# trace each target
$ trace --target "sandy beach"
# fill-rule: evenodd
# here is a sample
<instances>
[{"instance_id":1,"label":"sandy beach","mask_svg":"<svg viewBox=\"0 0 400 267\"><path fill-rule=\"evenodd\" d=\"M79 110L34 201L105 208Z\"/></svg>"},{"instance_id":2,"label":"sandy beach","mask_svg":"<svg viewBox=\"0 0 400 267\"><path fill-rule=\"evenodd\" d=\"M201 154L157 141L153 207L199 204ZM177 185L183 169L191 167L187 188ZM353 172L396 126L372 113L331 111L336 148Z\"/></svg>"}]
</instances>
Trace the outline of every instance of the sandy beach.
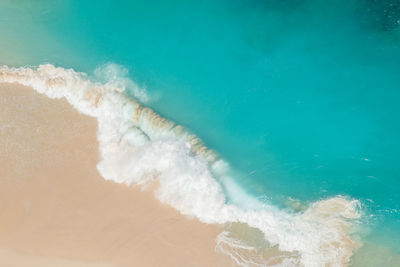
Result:
<instances>
[{"instance_id":1,"label":"sandy beach","mask_svg":"<svg viewBox=\"0 0 400 267\"><path fill-rule=\"evenodd\" d=\"M0 84L0 265L4 267L13 266L138 266L233 266L228 257L214 251L216 237L222 230L221 226L204 224L181 215L172 208L161 204L154 196L153 191L106 181L97 173L96 164L99 159L96 135L97 121L93 118L80 114L69 105L66 100L54 100L38 94L32 89L12 84Z\"/></svg>"}]
</instances>

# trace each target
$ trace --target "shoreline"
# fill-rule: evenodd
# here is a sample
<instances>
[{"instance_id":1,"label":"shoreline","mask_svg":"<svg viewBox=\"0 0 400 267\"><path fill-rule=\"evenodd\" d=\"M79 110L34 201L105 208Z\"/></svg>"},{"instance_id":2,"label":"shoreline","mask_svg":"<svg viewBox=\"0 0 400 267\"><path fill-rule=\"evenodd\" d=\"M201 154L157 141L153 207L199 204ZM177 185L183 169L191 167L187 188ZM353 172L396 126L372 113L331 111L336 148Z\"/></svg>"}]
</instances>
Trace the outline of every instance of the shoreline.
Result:
<instances>
[{"instance_id":1,"label":"shoreline","mask_svg":"<svg viewBox=\"0 0 400 267\"><path fill-rule=\"evenodd\" d=\"M64 99L53 99L36 92L33 88L18 84L0 83L0 149L7 152L0 155L0 263L4 266L31 266L35 264L41 266L90 266L94 267L129 266L137 262L142 266L185 266L188 262L193 266L235 266L235 259L228 256L238 252L247 259L259 259L263 262L278 263L284 258L298 258L299 255L282 252L275 247L265 250L256 249L253 253L251 246L242 250L229 246L240 240L246 241L259 240L263 236L259 230L246 227L209 224L200 223L196 218L189 218L170 206L162 203L155 197L153 182L146 186L128 186L105 180L95 167L100 159L98 143L96 135L98 122L95 118L81 114ZM392 262L400 262L399 255L380 247L367 243L351 257L350 266L361 266L373 262L379 263L390 257ZM232 233L235 240L228 239ZM221 242L220 237L229 237ZM223 251L227 244L229 251ZM223 231L229 235L220 235Z\"/></svg>"},{"instance_id":2,"label":"shoreline","mask_svg":"<svg viewBox=\"0 0 400 267\"><path fill-rule=\"evenodd\" d=\"M173 122L165 119L151 109L124 94L127 84L134 82L123 79L102 84L89 80L87 74L47 64L32 68L10 68L4 65L0 71L0 82L20 84L32 88L37 92L45 95L51 99L65 99L79 112L97 119L98 124L97 139L99 143L100 161L97 162L97 169L103 178L117 183L147 185L155 182L159 185L154 194L160 202L176 209L182 214L198 220L209 225L223 225L238 222L254 229L259 229L267 246L261 253L271 250L277 250L273 255L266 254L267 258L249 256L249 251L258 251L258 247L244 245L246 249L242 251L244 240L232 239L225 230L217 239L219 251L229 255L237 264L246 265L248 261L253 264L267 264L274 258L290 265L332 264L347 265L352 255L359 245L352 221L360 218L359 201L338 196L311 203L304 212L294 214L277 208L267 203L263 203L263 209L258 211L244 209L234 204L227 203L225 193L215 177L221 180L235 180L230 175L229 165L222 159L216 159L215 154L205 146L197 137ZM221 250L221 244L228 247Z\"/></svg>"},{"instance_id":3,"label":"shoreline","mask_svg":"<svg viewBox=\"0 0 400 267\"><path fill-rule=\"evenodd\" d=\"M188 266L234 266L229 257L214 251L216 236L223 231L222 226L205 224L182 215L176 209L160 203L155 197L152 190L143 191L137 186L127 186L104 180L98 173L95 167L99 160L98 143L96 137L97 123L96 119L80 114L64 99L50 99L29 88L19 85L1 83L0 88L0 100L8 105L0 105L0 111L2 123L0 145L6 153L2 154L0 162L2 170L0 192L0 261L3 266L15 266L11 260L19 258L18 266L29 266L33 259L44 266L53 266L58 260L61 267L64 261L67 266L117 266L129 266L133 263L142 266Z\"/></svg>"}]
</instances>

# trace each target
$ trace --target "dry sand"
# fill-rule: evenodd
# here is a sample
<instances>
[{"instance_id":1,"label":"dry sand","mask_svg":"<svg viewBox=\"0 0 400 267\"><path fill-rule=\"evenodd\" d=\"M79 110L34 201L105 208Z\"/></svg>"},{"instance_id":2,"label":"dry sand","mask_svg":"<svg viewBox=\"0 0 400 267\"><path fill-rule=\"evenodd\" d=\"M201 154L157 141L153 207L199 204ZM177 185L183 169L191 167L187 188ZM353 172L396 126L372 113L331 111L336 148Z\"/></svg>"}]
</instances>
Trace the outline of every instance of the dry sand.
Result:
<instances>
[{"instance_id":1,"label":"dry sand","mask_svg":"<svg viewBox=\"0 0 400 267\"><path fill-rule=\"evenodd\" d=\"M106 181L99 175L95 167L99 157L96 136L97 123L95 119L78 113L64 100L53 100L39 94L31 89L17 85L0 84L0 266L86 266L90 267L127 266L208 266L233 266L227 256L214 252L215 238L222 230L221 226L203 224L195 219L186 218L170 207L163 205L156 200L151 190L142 192L140 188L130 187Z\"/></svg>"}]
</instances>

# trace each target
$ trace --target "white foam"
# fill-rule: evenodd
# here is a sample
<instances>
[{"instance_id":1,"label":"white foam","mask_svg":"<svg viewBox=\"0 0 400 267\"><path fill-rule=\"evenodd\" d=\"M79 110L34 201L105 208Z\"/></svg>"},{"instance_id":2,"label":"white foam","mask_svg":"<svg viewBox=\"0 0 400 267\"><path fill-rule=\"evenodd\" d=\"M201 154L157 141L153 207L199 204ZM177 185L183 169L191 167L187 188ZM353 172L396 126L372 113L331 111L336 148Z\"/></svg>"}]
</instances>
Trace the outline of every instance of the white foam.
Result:
<instances>
[{"instance_id":1,"label":"white foam","mask_svg":"<svg viewBox=\"0 0 400 267\"><path fill-rule=\"evenodd\" d=\"M299 264L306 266L346 266L358 243L350 238L352 231L352 221L360 216L358 201L350 200L340 196L316 202L303 212L294 214L283 211L273 206L265 204L262 210L249 210L227 203L221 186L213 177L227 175L229 166L212 151L205 147L199 139L174 123L163 118L150 109L143 106L124 94L125 87L136 88L136 96L143 101L147 100L144 92L125 77L120 81L114 66L105 69L110 80L102 84L90 81L85 74L76 72L70 69L57 68L52 65L42 65L37 68L10 68L6 66L0 68L0 82L17 83L34 88L38 92L53 98L65 97L80 112L97 118L99 125L98 137L101 160L98 164L98 170L105 179L128 184L144 184L156 178L160 185L156 193L159 200L177 209L183 214L197 217L201 222L214 223L240 222L261 230L271 246L279 246L280 251L296 252L299 256ZM232 178L223 176L223 181ZM101 75L101 71L97 71L97 75Z\"/></svg>"},{"instance_id":2,"label":"white foam","mask_svg":"<svg viewBox=\"0 0 400 267\"><path fill-rule=\"evenodd\" d=\"M127 88L133 93L134 97L143 103L146 103L150 101L150 97L144 88L140 88L138 85L128 78L128 70L124 67L120 65L113 63L107 63L95 69L94 74L94 78L99 81L107 84L115 88L117 88L122 92Z\"/></svg>"}]
</instances>

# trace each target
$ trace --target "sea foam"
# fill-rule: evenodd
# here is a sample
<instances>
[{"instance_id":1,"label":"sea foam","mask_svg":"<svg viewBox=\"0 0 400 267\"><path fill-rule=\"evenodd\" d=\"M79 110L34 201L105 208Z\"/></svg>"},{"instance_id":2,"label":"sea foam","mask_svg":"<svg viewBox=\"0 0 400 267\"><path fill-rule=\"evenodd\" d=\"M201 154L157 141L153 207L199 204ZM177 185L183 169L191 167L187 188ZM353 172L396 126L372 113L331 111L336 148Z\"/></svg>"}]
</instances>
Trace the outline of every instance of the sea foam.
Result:
<instances>
[{"instance_id":1,"label":"sea foam","mask_svg":"<svg viewBox=\"0 0 400 267\"><path fill-rule=\"evenodd\" d=\"M0 68L0 82L15 83L31 87L38 92L52 98L65 98L81 113L97 118L98 122L98 137L101 159L97 166L100 173L105 179L127 184L145 184L156 179L159 185L155 195L162 202L170 205L185 215L197 217L200 221L211 224L240 223L261 231L266 242L273 248L290 255L278 264L285 266L347 266L351 256L359 244L353 232L353 224L360 216L360 202L339 196L313 203L304 211L297 213L286 212L264 202L262 209L246 209L233 204L227 204L226 197L219 181L227 180L234 181L229 175L229 165L214 152L206 147L201 140L180 126L163 118L151 109L126 95L124 91L127 85L134 86L135 97L143 102L148 100L146 93L125 77L121 81L116 75L115 68L109 67L107 75L99 69L96 74L107 78L103 83L91 81L85 74L47 64L34 68L11 68L4 66ZM240 253L239 249L248 251L252 248L231 237L225 231L217 239L217 250L228 254L241 266L272 266L271 260L255 261Z\"/></svg>"}]
</instances>

